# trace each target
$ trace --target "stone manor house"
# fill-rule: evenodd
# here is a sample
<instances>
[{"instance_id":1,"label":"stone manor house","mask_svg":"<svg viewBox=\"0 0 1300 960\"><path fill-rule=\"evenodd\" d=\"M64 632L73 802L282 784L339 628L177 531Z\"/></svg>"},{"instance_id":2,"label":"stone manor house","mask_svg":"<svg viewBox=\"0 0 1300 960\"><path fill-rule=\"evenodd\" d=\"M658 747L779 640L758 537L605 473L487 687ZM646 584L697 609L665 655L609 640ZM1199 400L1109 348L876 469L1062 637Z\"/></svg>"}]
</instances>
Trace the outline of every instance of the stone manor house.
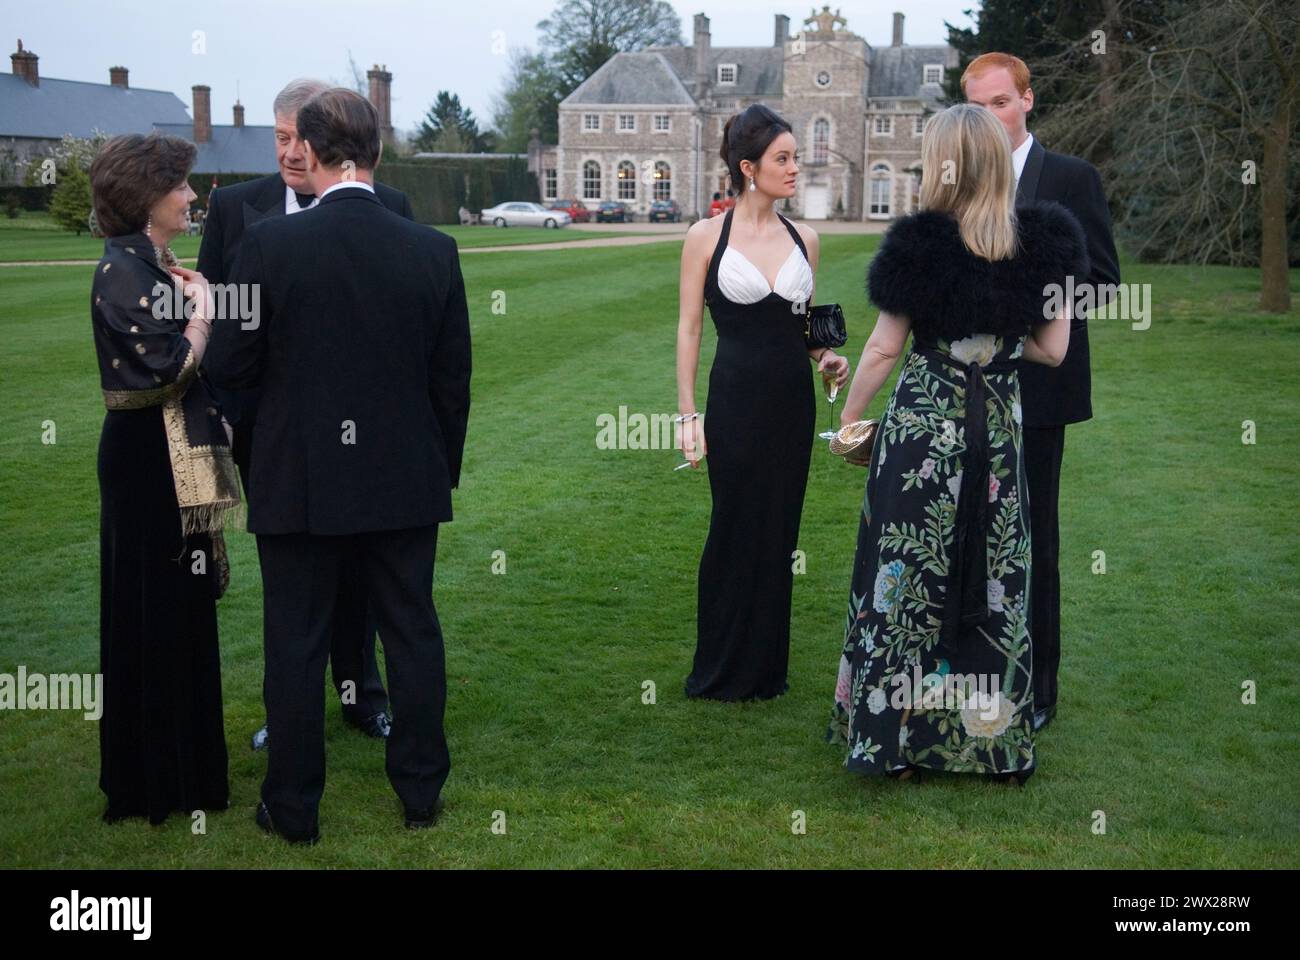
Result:
<instances>
[{"instance_id":1,"label":"stone manor house","mask_svg":"<svg viewBox=\"0 0 1300 960\"><path fill-rule=\"evenodd\" d=\"M576 197L588 204L618 199L640 214L656 199L676 199L685 217L707 213L712 194L726 190L727 172L718 154L726 118L757 101L767 105L791 122L802 156L798 192L791 202L791 215L800 219L890 220L916 209L918 192L921 130L926 115L938 108L946 69L957 66L957 52L949 46L909 46L903 42L903 14L894 13L891 45L877 48L847 29L845 18L825 6L803 22L804 30L791 36L789 17L777 14L771 46L727 47L712 45L709 17L695 15L693 45L659 47L615 55L560 103L558 145L530 145L530 168L537 172L543 198Z\"/></svg>"}]
</instances>

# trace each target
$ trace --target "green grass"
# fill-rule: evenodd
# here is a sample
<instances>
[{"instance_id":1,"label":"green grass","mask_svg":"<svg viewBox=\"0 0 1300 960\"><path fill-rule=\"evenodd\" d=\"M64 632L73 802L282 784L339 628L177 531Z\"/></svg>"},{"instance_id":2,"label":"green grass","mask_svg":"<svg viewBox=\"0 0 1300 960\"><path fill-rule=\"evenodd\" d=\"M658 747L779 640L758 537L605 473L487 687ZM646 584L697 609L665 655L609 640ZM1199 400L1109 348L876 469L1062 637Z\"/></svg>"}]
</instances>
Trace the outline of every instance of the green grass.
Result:
<instances>
[{"instance_id":1,"label":"green grass","mask_svg":"<svg viewBox=\"0 0 1300 960\"><path fill-rule=\"evenodd\" d=\"M459 247L463 249L478 247L511 246L520 244L549 243L568 241L596 241L608 239L612 236L658 236L654 231L634 231L612 234L607 231L593 230L583 223L553 230L537 227L522 226L503 228L484 226L435 225L437 229L454 237Z\"/></svg>"},{"instance_id":2,"label":"green grass","mask_svg":"<svg viewBox=\"0 0 1300 960\"><path fill-rule=\"evenodd\" d=\"M964 777L934 777L919 785L867 782L841 768L839 752L821 741L831 705L864 472L815 449L801 533L808 573L796 579L789 695L760 705L688 703L681 688L694 650L695 576L710 509L704 472L672 472L673 451L597 451L596 416L609 411L671 412L678 244L465 257L475 348L474 405L456 520L442 529L435 594L448 645L448 727L453 763L444 819L433 831L404 832L377 745L345 727L334 704L327 709L328 781L321 812L322 845L302 851L263 835L251 820L265 759L248 751L247 737L261 721L260 584L251 537L231 535L235 582L219 608L233 809L210 815L203 837L177 816L163 826L101 824L96 725L68 712L22 713L0 719L0 865L73 867L284 866L435 867L1298 867L1300 741L1297 737L1297 393L1300 311L1274 318L1255 312L1257 273L1243 269L1126 266L1125 280L1153 283L1156 311L1149 331L1099 320L1092 327L1095 420L1068 429L1061 500L1064 647L1059 718L1038 739L1039 772L1023 791ZM35 267L0 272L0 410L0 672L96 671L98 659L97 443L102 413L87 314L88 269ZM818 298L845 304L855 362L872 318L862 299L863 269L877 238L824 237ZM1257 683L1258 705L1240 704L1242 681ZM1244 419L1258 424L1258 444L1240 443ZM40 443L45 419L57 422L57 445ZM494 550L507 552L507 574L491 574ZM807 835L791 833L793 811L807 813ZM1093 551L1105 550L1107 574L1091 573ZM657 704L641 703L643 682L657 684ZM1106 835L1091 833L1094 810L1107 815ZM495 290L507 294L505 315L490 312ZM507 834L490 831L496 810L505 811ZM709 334L701 374L701 403L713 342Z\"/></svg>"},{"instance_id":3,"label":"green grass","mask_svg":"<svg viewBox=\"0 0 1300 960\"><path fill-rule=\"evenodd\" d=\"M16 221L0 217L0 262L75 260L97 260L103 253L103 241L84 233L80 235L58 228L45 213L24 212ZM517 227L502 229L485 226L438 225L437 229L454 237L461 248L467 248L607 239L611 234L576 225L554 230L537 227ZM179 236L170 244L179 258L197 258L201 237ZM618 235L651 235L644 231Z\"/></svg>"}]
</instances>

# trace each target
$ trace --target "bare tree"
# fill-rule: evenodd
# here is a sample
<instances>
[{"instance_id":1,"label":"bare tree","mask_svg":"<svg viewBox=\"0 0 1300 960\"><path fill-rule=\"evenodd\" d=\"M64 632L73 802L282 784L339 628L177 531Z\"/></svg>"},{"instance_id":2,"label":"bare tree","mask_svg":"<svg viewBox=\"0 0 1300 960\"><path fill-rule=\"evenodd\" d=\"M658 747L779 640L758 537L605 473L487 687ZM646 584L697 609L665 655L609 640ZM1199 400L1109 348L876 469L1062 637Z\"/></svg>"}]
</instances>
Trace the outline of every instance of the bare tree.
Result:
<instances>
[{"instance_id":1,"label":"bare tree","mask_svg":"<svg viewBox=\"0 0 1300 960\"><path fill-rule=\"evenodd\" d=\"M568 89L573 89L618 52L639 50L649 46L681 44L681 20L673 7L663 0L560 0L551 15L537 24L543 34L542 46L550 54Z\"/></svg>"},{"instance_id":2,"label":"bare tree","mask_svg":"<svg viewBox=\"0 0 1300 960\"><path fill-rule=\"evenodd\" d=\"M1140 0L1109 0L1095 33L1034 67L1035 74L1055 79L1092 77L1092 84L1075 84L1076 97L1055 105L1039 130L1054 147L1088 157L1101 169L1125 244L1140 258L1173 262L1255 264L1261 267L1261 310L1276 312L1290 310L1288 210L1297 207L1287 181L1296 178L1295 146L1300 115L1300 7L1292 0L1192 0L1154 5Z\"/></svg>"}]
</instances>

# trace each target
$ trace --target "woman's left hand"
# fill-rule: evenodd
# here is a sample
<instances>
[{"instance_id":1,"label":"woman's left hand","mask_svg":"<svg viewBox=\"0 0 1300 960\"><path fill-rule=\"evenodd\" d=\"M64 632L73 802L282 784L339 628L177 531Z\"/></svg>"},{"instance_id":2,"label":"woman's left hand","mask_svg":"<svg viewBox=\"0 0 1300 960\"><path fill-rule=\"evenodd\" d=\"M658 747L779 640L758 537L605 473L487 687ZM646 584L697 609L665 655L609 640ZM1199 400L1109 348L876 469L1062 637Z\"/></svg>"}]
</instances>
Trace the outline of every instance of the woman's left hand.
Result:
<instances>
[{"instance_id":1,"label":"woman's left hand","mask_svg":"<svg viewBox=\"0 0 1300 960\"><path fill-rule=\"evenodd\" d=\"M196 270L191 270L174 264L169 269L176 281L181 287L184 296L194 301L196 310L201 318L209 320L213 319L213 305L209 282L203 275Z\"/></svg>"},{"instance_id":2,"label":"woman's left hand","mask_svg":"<svg viewBox=\"0 0 1300 960\"><path fill-rule=\"evenodd\" d=\"M828 349L822 356L817 368L819 372L830 372L835 378L837 386L841 388L847 383L850 373L850 365L848 359L832 352Z\"/></svg>"}]
</instances>

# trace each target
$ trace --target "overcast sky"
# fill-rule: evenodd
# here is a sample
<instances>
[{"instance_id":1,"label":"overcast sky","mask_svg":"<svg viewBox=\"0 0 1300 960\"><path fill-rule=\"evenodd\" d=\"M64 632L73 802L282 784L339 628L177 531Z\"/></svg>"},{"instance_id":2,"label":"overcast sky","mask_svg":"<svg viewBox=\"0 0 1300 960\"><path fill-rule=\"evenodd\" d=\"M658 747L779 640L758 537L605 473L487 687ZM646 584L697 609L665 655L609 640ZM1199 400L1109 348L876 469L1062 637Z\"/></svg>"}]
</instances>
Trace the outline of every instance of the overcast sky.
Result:
<instances>
[{"instance_id":1,"label":"overcast sky","mask_svg":"<svg viewBox=\"0 0 1300 960\"><path fill-rule=\"evenodd\" d=\"M379 62L393 74L392 102L393 124L401 130L415 127L440 89L452 90L488 126L493 99L503 86L508 58L493 48L537 48L536 23L555 6L552 0L315 0L218 0L179 4L117 0L6 0L7 52L13 53L17 37L38 56L42 76L107 83L109 66L126 65L131 86L173 91L189 107L192 85L210 85L214 123L229 123L237 90L249 124L270 124L273 95L293 76L313 76L350 85L349 52L362 72ZM945 42L944 19L962 27L971 25L963 9L978 6L978 0L876 0L868 2L830 4L847 19L848 28L876 46L890 43L893 10L906 14L905 40L913 45ZM674 0L685 40L690 43L694 13L709 14L714 45L759 45L772 43L774 14L787 13L796 32L813 6L772 0ZM194 31L202 31L207 52L194 53Z\"/></svg>"}]
</instances>

